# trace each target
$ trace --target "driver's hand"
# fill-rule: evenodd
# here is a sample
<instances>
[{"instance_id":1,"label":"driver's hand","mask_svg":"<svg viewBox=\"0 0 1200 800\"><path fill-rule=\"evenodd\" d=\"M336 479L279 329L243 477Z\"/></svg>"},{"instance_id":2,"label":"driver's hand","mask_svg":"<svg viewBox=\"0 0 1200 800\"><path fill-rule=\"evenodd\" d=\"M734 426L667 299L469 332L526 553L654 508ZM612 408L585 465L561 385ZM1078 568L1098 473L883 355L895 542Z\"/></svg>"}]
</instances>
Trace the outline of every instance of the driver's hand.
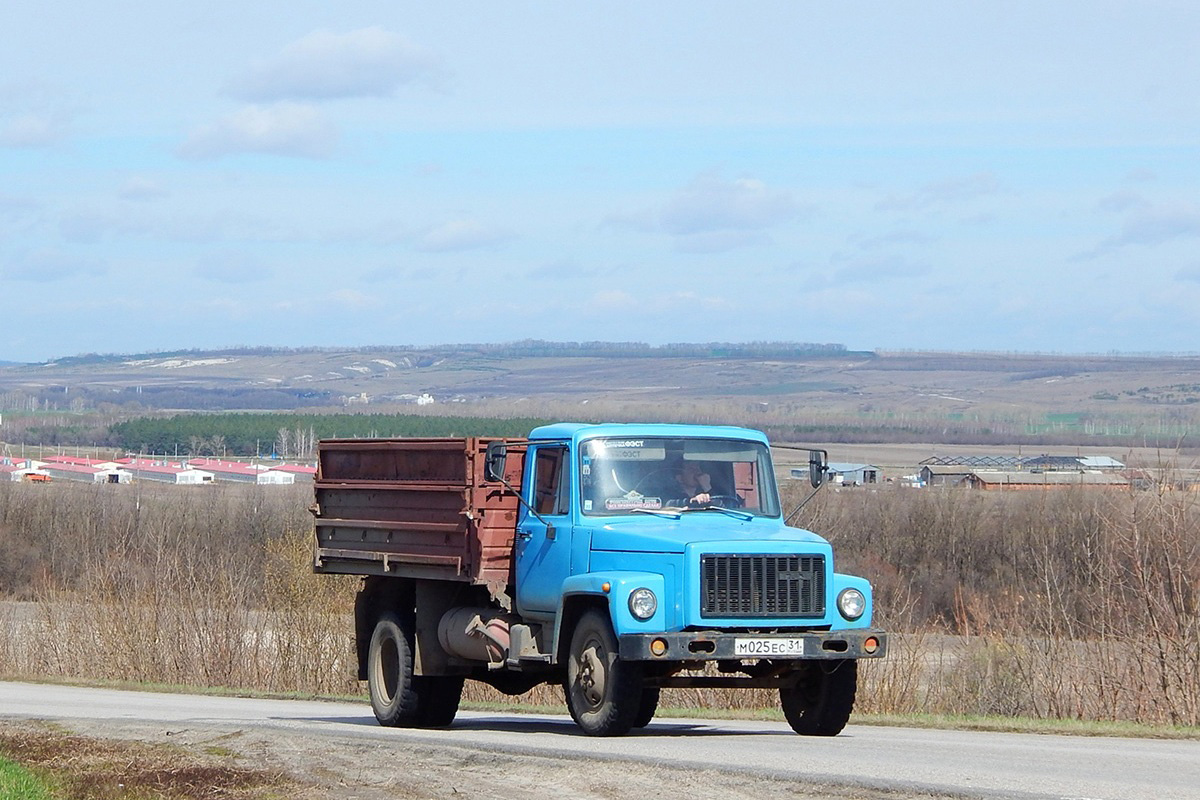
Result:
<instances>
[{"instance_id":1,"label":"driver's hand","mask_svg":"<svg viewBox=\"0 0 1200 800\"><path fill-rule=\"evenodd\" d=\"M695 495L695 496L691 498L691 503L700 504L709 504L711 501L711 495L706 492Z\"/></svg>"}]
</instances>

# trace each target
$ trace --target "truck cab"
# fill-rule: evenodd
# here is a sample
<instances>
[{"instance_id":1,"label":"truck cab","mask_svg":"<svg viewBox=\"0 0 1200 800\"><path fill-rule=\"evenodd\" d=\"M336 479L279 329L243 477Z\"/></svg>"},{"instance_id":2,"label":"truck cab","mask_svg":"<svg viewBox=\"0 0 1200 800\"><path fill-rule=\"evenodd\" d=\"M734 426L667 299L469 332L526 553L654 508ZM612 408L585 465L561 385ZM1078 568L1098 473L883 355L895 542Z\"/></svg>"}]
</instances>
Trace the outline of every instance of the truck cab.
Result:
<instances>
[{"instance_id":1,"label":"truck cab","mask_svg":"<svg viewBox=\"0 0 1200 800\"><path fill-rule=\"evenodd\" d=\"M884 635L871 629L871 590L867 580L835 572L831 545L815 533L784 525L767 439L761 432L735 427L671 425L556 424L531 431L525 460L524 495L515 544L515 602L518 615L554 630L548 649L573 673L587 673L589 658L574 664L583 649L573 642L581 621L588 618L591 627L611 627L610 646L617 660L631 665L651 691L668 686L740 685L783 687L803 673L840 669L845 684L858 659L883 655ZM575 717L613 717L608 700L578 686L587 674L568 679L568 700L576 689ZM746 660L754 663L743 679L732 678ZM816 726L827 729L845 724L841 718ZM705 662L714 662L719 674L705 675ZM590 720L603 729L607 720Z\"/></svg>"}]
</instances>

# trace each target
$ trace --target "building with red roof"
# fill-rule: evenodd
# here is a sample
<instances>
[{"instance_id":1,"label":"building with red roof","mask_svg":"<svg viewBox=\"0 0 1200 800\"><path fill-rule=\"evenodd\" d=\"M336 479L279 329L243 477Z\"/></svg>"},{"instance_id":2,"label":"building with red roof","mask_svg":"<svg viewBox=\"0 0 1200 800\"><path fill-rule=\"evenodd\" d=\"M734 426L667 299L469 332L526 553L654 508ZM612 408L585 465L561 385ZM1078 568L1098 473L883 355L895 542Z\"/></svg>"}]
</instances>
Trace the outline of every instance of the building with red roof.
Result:
<instances>
[{"instance_id":1,"label":"building with red roof","mask_svg":"<svg viewBox=\"0 0 1200 800\"><path fill-rule=\"evenodd\" d=\"M214 474L216 480L245 483L252 483L258 485L284 485L294 483L295 476L291 474L270 470L266 467L237 461L231 461L216 459L192 459L187 463L193 467L198 467Z\"/></svg>"}]
</instances>

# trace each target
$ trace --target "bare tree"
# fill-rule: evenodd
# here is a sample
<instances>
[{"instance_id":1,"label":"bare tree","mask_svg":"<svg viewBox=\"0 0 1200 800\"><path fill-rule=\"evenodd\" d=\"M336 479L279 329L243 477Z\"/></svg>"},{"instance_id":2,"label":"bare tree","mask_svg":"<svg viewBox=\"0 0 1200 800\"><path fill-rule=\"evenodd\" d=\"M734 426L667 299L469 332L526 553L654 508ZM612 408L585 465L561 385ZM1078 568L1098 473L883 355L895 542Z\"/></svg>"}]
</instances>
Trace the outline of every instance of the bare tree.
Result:
<instances>
[{"instance_id":1,"label":"bare tree","mask_svg":"<svg viewBox=\"0 0 1200 800\"><path fill-rule=\"evenodd\" d=\"M276 452L279 457L286 458L290 455L290 446L292 437L292 433L286 428L280 428L276 440Z\"/></svg>"}]
</instances>

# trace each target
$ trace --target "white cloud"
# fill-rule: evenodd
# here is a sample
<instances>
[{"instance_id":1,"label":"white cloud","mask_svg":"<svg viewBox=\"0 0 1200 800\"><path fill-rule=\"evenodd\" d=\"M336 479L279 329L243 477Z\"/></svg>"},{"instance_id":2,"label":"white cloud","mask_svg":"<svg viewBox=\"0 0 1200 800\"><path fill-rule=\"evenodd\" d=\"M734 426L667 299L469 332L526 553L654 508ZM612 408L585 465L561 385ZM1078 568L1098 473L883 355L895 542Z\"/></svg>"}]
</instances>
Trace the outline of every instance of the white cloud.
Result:
<instances>
[{"instance_id":1,"label":"white cloud","mask_svg":"<svg viewBox=\"0 0 1200 800\"><path fill-rule=\"evenodd\" d=\"M981 172L975 174L932 182L924 186L914 194L905 196L891 196L876 204L876 209L882 211L904 211L922 210L937 206L953 206L966 204L978 199L999 193L1001 188L998 178L992 172Z\"/></svg>"},{"instance_id":2,"label":"white cloud","mask_svg":"<svg viewBox=\"0 0 1200 800\"><path fill-rule=\"evenodd\" d=\"M292 103L280 103L268 106L248 106L192 133L178 150L179 156L189 159L215 158L236 153L259 153L308 158L325 158L331 155L339 138L338 129L316 109L310 106Z\"/></svg>"},{"instance_id":3,"label":"white cloud","mask_svg":"<svg viewBox=\"0 0 1200 800\"><path fill-rule=\"evenodd\" d=\"M417 249L424 252L447 252L467 250L496 246L515 238L511 232L485 226L474 220L464 219L450 221L430 229L420 236L416 245Z\"/></svg>"},{"instance_id":4,"label":"white cloud","mask_svg":"<svg viewBox=\"0 0 1200 800\"><path fill-rule=\"evenodd\" d=\"M230 82L226 90L235 97L258 102L282 100L320 100L351 97L384 97L392 95L399 86L420 80L435 81L441 71L432 52L397 34L376 26L340 34L324 30L317 30L286 46L277 56L255 65L244 75Z\"/></svg>"},{"instance_id":5,"label":"white cloud","mask_svg":"<svg viewBox=\"0 0 1200 800\"><path fill-rule=\"evenodd\" d=\"M1133 209L1140 209L1147 208L1150 204L1140 193L1127 189L1122 189L1100 199L1096 205L1099 210L1110 212L1122 212Z\"/></svg>"},{"instance_id":6,"label":"white cloud","mask_svg":"<svg viewBox=\"0 0 1200 800\"><path fill-rule=\"evenodd\" d=\"M1177 280L1180 280L1200 283L1200 263L1178 270L1175 276Z\"/></svg>"},{"instance_id":7,"label":"white cloud","mask_svg":"<svg viewBox=\"0 0 1200 800\"><path fill-rule=\"evenodd\" d=\"M624 290L614 289L605 289L596 292L583 302L581 308L593 311L601 310L626 310L640 305L640 300L634 297Z\"/></svg>"},{"instance_id":8,"label":"white cloud","mask_svg":"<svg viewBox=\"0 0 1200 800\"><path fill-rule=\"evenodd\" d=\"M381 307L383 303L378 297L354 289L340 289L335 291L330 295L330 299L334 305L351 310L361 310Z\"/></svg>"},{"instance_id":9,"label":"white cloud","mask_svg":"<svg viewBox=\"0 0 1200 800\"><path fill-rule=\"evenodd\" d=\"M790 192L772 188L761 180L750 178L727 180L712 174L704 174L677 192L659 208L608 215L604 223L648 233L661 233L673 237L676 251L687 253L719 253L739 248L770 243L768 229L790 221L812 209L795 200Z\"/></svg>"},{"instance_id":10,"label":"white cloud","mask_svg":"<svg viewBox=\"0 0 1200 800\"><path fill-rule=\"evenodd\" d=\"M911 262L902 257L862 258L847 259L835 256L831 262L840 265L835 268L811 273L806 282L806 287L813 290L821 290L863 283L874 285L884 281L902 279L909 280L929 274L931 269L927 264Z\"/></svg>"},{"instance_id":11,"label":"white cloud","mask_svg":"<svg viewBox=\"0 0 1200 800\"><path fill-rule=\"evenodd\" d=\"M65 134L65 128L59 121L47 115L32 113L23 113L11 117L0 123L0 147L23 148L47 147L62 139Z\"/></svg>"},{"instance_id":12,"label":"white cloud","mask_svg":"<svg viewBox=\"0 0 1200 800\"><path fill-rule=\"evenodd\" d=\"M670 200L660 212L658 220L663 231L675 235L683 235L734 230L761 230L793 218L798 212L798 206L788 192L769 188L764 182L754 179L723 180L715 176L708 175L700 177Z\"/></svg>"},{"instance_id":13,"label":"white cloud","mask_svg":"<svg viewBox=\"0 0 1200 800\"><path fill-rule=\"evenodd\" d=\"M547 262L529 271L526 275L527 279L539 281L562 281L575 279L596 277L602 274L601 270L595 266L585 267L570 259L562 259Z\"/></svg>"},{"instance_id":14,"label":"white cloud","mask_svg":"<svg viewBox=\"0 0 1200 800\"><path fill-rule=\"evenodd\" d=\"M148 201L166 196L167 192L163 186L157 181L143 176L132 176L119 188L119 196L124 199L136 201Z\"/></svg>"},{"instance_id":15,"label":"white cloud","mask_svg":"<svg viewBox=\"0 0 1200 800\"><path fill-rule=\"evenodd\" d=\"M740 248L771 243L771 238L761 231L722 230L700 232L677 236L675 240L675 250L684 253L721 253Z\"/></svg>"},{"instance_id":16,"label":"white cloud","mask_svg":"<svg viewBox=\"0 0 1200 800\"><path fill-rule=\"evenodd\" d=\"M221 253L202 258L197 264L194 273L200 278L217 283L230 284L245 284L263 281L274 277L272 270L238 253Z\"/></svg>"},{"instance_id":17,"label":"white cloud","mask_svg":"<svg viewBox=\"0 0 1200 800\"><path fill-rule=\"evenodd\" d=\"M850 241L858 245L861 249L868 250L887 248L905 245L921 245L931 243L935 238L915 230L897 230L892 232L869 236L857 235L850 237Z\"/></svg>"},{"instance_id":18,"label":"white cloud","mask_svg":"<svg viewBox=\"0 0 1200 800\"><path fill-rule=\"evenodd\" d=\"M50 283L85 276L102 274L108 270L101 263L54 251L42 251L27 257L0 262L0 276L15 281L23 281L39 283Z\"/></svg>"},{"instance_id":19,"label":"white cloud","mask_svg":"<svg viewBox=\"0 0 1200 800\"><path fill-rule=\"evenodd\" d=\"M1200 212L1190 208L1179 208L1160 207L1136 214L1127 219L1119 233L1103 241L1097 250L1087 255L1094 255L1111 250L1131 246L1154 246L1178 239L1200 237Z\"/></svg>"}]
</instances>

